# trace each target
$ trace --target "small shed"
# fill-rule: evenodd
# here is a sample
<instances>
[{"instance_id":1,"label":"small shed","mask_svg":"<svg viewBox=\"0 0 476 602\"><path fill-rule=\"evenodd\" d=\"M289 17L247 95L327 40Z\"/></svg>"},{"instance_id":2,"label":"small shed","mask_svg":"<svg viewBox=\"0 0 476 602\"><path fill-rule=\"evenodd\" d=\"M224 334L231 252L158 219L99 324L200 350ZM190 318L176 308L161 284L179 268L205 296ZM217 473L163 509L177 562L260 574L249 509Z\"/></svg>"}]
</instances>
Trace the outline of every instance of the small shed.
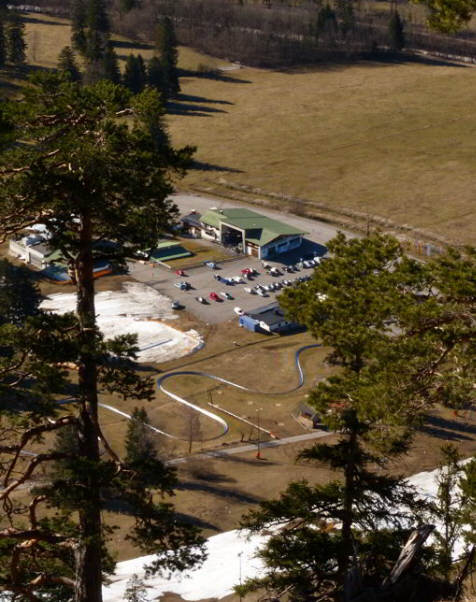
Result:
<instances>
[{"instance_id":1,"label":"small shed","mask_svg":"<svg viewBox=\"0 0 476 602\"><path fill-rule=\"evenodd\" d=\"M245 314L239 317L239 325L253 332L257 332L261 331L259 321L252 317Z\"/></svg>"}]
</instances>

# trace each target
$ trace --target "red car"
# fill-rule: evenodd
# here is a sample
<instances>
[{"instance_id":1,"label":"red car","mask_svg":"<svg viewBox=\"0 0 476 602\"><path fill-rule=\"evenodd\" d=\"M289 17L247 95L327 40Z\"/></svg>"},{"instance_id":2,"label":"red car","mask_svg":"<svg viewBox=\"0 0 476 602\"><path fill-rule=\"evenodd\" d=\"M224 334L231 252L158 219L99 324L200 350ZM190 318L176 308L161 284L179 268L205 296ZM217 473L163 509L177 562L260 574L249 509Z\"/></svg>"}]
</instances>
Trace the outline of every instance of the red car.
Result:
<instances>
[{"instance_id":1,"label":"red car","mask_svg":"<svg viewBox=\"0 0 476 602\"><path fill-rule=\"evenodd\" d=\"M177 270L176 270L175 274L179 276L185 276L185 272L183 270L179 269Z\"/></svg>"},{"instance_id":2,"label":"red car","mask_svg":"<svg viewBox=\"0 0 476 602\"><path fill-rule=\"evenodd\" d=\"M246 269L242 269L241 272L244 275L251 274L252 272L250 268L244 268Z\"/></svg>"},{"instance_id":3,"label":"red car","mask_svg":"<svg viewBox=\"0 0 476 602\"><path fill-rule=\"evenodd\" d=\"M209 297L211 300L218 301L220 300L218 295L214 292L210 293Z\"/></svg>"}]
</instances>

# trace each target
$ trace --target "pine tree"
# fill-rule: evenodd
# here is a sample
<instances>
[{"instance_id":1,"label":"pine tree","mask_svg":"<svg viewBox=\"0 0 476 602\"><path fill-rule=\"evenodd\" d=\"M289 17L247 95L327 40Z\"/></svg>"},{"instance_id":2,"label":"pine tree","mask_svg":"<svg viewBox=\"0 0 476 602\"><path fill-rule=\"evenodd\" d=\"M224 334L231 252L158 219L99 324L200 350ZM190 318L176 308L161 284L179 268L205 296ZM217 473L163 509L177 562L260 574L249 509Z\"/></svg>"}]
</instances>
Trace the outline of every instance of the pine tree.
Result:
<instances>
[{"instance_id":1,"label":"pine tree","mask_svg":"<svg viewBox=\"0 0 476 602\"><path fill-rule=\"evenodd\" d=\"M190 160L192 149L158 151L146 121L154 116L160 123L161 107L159 96L150 89L144 99L139 96L132 101L124 89L104 81L92 87L75 87L55 73L36 74L34 87L28 89L24 103L13 102L7 107L14 120L16 137L22 142L1 156L3 173L9 174L8 183L0 189L0 234L44 222L51 235L50 242L67 260L77 291L76 314L41 318L45 320L63 320L61 329L42 327L38 345L46 366L41 383L33 387L34 375L29 374L29 382L17 381L18 394L37 397L44 413L33 415L33 404L28 404L19 424L19 437L9 446L1 445L3 487L0 497L9 509L10 530L0 530L1 579L3 589L41 596L56 582L73 589L75 602L101 602L102 568L107 565L105 533L101 514L104 499L110 496L131 507L136 522L128 537L147 554L158 554L150 570L183 569L200 561L202 541L195 528L179 523L170 504L154 499L153 490L169 492L168 469L164 469L165 483L158 482L161 476L127 466L114 453L103 436L98 411L99 390L141 400L151 399L152 383L138 374L130 360L135 357L135 337L128 335L104 342L95 325L93 266L96 259L119 261L143 248L154 249L159 233L171 230L176 209L168 198L172 190L172 174L181 174ZM75 456L47 454L32 462L30 470L61 460L68 462L69 478L51 476L30 508L14 496L17 487L32 475L27 470L20 479L12 476L19 453L32 437L59 430L69 424L76 426L79 453ZM60 368L57 355L78 365L75 399L68 405L68 417L58 417L56 404L52 403L54 391L65 395L68 384L65 371ZM42 567L42 580L31 578L24 561L33 557ZM54 518L39 522L35 506L46 503L56 512ZM115 118L125 110L136 115L135 127L126 127ZM15 371L23 372L33 356L19 351ZM22 550L21 565L15 561L15 546L27 540L32 545ZM97 240L115 240L116 246L106 249L95 244ZM3 402L0 408L3 429L9 416ZM101 458L98 436L106 451ZM72 521L60 521L68 513ZM35 540L31 541L31 529L35 529ZM55 570L58 563L66 573ZM34 344L30 336L24 344ZM65 548L73 554L65 558Z\"/></svg>"},{"instance_id":2,"label":"pine tree","mask_svg":"<svg viewBox=\"0 0 476 602\"><path fill-rule=\"evenodd\" d=\"M88 3L84 10L84 16L82 16L84 39L84 50L82 50L87 63L88 79L93 82L96 81L102 77L102 62L108 47L110 27L109 20L104 0L88 0Z\"/></svg>"},{"instance_id":3,"label":"pine tree","mask_svg":"<svg viewBox=\"0 0 476 602\"><path fill-rule=\"evenodd\" d=\"M144 460L156 457L155 448L150 429L148 428L149 420L145 409L136 407L133 411L128 426L125 445L126 445L126 455L125 459L127 463L133 465L139 463Z\"/></svg>"},{"instance_id":4,"label":"pine tree","mask_svg":"<svg viewBox=\"0 0 476 602\"><path fill-rule=\"evenodd\" d=\"M145 485L149 486L154 486L165 492L170 493L177 484L176 471L171 467L166 465L158 458L152 432L149 426L149 419L145 409L135 407L131 415L131 420L128 424L126 439L126 451L125 464L134 470L140 470L141 476Z\"/></svg>"},{"instance_id":5,"label":"pine tree","mask_svg":"<svg viewBox=\"0 0 476 602\"><path fill-rule=\"evenodd\" d=\"M130 54L127 59L124 71L123 80L124 86L130 90L134 94L138 94L144 89L147 82L145 65L141 55L137 56Z\"/></svg>"},{"instance_id":6,"label":"pine tree","mask_svg":"<svg viewBox=\"0 0 476 602\"><path fill-rule=\"evenodd\" d=\"M474 327L470 315L474 315L476 250L454 251L424 265L405 257L403 250L395 239L375 235L347 241L342 234L329 243L331 259L317 267L310 282L286 290L279 300L288 317L303 324L330 350L328 361L339 366L339 372L317 386L308 399L329 429L339 434L335 445L319 444L300 454L300 459L324 464L338 473L340 479L324 485L313 486L305 482L292 483L279 499L263 503L242 522L254 532L273 525L285 525L259 554L269 569L265 577L249 581L240 593L264 588L274 596L285 590L295 601L323 598L340 599L351 575L351 558L358 562L367 584L379 583L388 570L388 561L399 553L394 544L403 540L410 522L402 521L404 509L413 512L417 501L401 480L375 471L375 465L384 469L388 460L406 452L416 427L424 420L424 414L438 402L455 407L476 397L473 385L476 355ZM430 291L422 300L421 291Z\"/></svg>"},{"instance_id":7,"label":"pine tree","mask_svg":"<svg viewBox=\"0 0 476 602\"><path fill-rule=\"evenodd\" d=\"M104 79L105 79L114 83L117 84L121 83L121 74L117 55L113 47L109 45L106 51L102 60L102 70Z\"/></svg>"},{"instance_id":8,"label":"pine tree","mask_svg":"<svg viewBox=\"0 0 476 602\"><path fill-rule=\"evenodd\" d=\"M72 49L68 45L61 50L61 51L58 57L58 70L66 74L70 81L77 82L81 80L81 74L78 67L75 59L75 55Z\"/></svg>"},{"instance_id":9,"label":"pine tree","mask_svg":"<svg viewBox=\"0 0 476 602\"><path fill-rule=\"evenodd\" d=\"M0 325L7 324L22 325L28 316L33 316L38 315L41 298L38 287L31 272L27 268L15 266L6 259L0 260Z\"/></svg>"},{"instance_id":10,"label":"pine tree","mask_svg":"<svg viewBox=\"0 0 476 602\"><path fill-rule=\"evenodd\" d=\"M5 31L4 22L0 15L0 66L4 66L6 61L6 46Z\"/></svg>"},{"instance_id":11,"label":"pine tree","mask_svg":"<svg viewBox=\"0 0 476 602\"><path fill-rule=\"evenodd\" d=\"M136 7L136 0L120 0L120 10L123 12L128 12L134 8Z\"/></svg>"},{"instance_id":12,"label":"pine tree","mask_svg":"<svg viewBox=\"0 0 476 602\"><path fill-rule=\"evenodd\" d=\"M418 4L422 4L428 9L429 15L427 20L427 24L429 28L440 33L447 34L455 33L466 27L470 21L476 9L476 4L475 0L463 0L456 2L451 2L439 0L416 0Z\"/></svg>"},{"instance_id":13,"label":"pine tree","mask_svg":"<svg viewBox=\"0 0 476 602\"><path fill-rule=\"evenodd\" d=\"M175 96L180 92L180 88L178 66L178 45L173 24L169 17L161 19L157 28L155 48L165 75L167 93L167 97L171 97Z\"/></svg>"},{"instance_id":14,"label":"pine tree","mask_svg":"<svg viewBox=\"0 0 476 602\"><path fill-rule=\"evenodd\" d=\"M124 598L126 602L149 602L149 598L147 596L147 589L143 581L137 574L133 574L131 578L129 579L125 593L125 598Z\"/></svg>"},{"instance_id":15,"label":"pine tree","mask_svg":"<svg viewBox=\"0 0 476 602\"><path fill-rule=\"evenodd\" d=\"M438 526L433 535L435 542L433 546L436 551L435 564L438 571L447 583L451 582L454 569L454 549L458 539L462 536L464 509L464 501L458 489L461 478L464 474L464 467L460 465L461 458L455 445L447 444L441 447L441 460L437 479L438 489L436 498L432 509L431 518Z\"/></svg>"},{"instance_id":16,"label":"pine tree","mask_svg":"<svg viewBox=\"0 0 476 602\"><path fill-rule=\"evenodd\" d=\"M161 96L165 102L169 96L167 96L168 92L167 79L165 72L159 59L154 56L149 62L147 69L147 82L150 87L154 88L161 93Z\"/></svg>"},{"instance_id":17,"label":"pine tree","mask_svg":"<svg viewBox=\"0 0 476 602\"><path fill-rule=\"evenodd\" d=\"M399 14L398 11L394 11L390 19L389 24L389 46L392 51L401 51L405 46L405 41L404 26Z\"/></svg>"},{"instance_id":18,"label":"pine tree","mask_svg":"<svg viewBox=\"0 0 476 602\"><path fill-rule=\"evenodd\" d=\"M326 3L319 11L317 17L317 24L316 24L318 32L322 33L327 32L333 32L337 31L338 26L335 11L331 7L329 3Z\"/></svg>"},{"instance_id":19,"label":"pine tree","mask_svg":"<svg viewBox=\"0 0 476 602\"><path fill-rule=\"evenodd\" d=\"M87 9L86 0L73 0L71 11L71 17L72 21L71 26L71 42L72 48L84 55L86 51L86 25Z\"/></svg>"},{"instance_id":20,"label":"pine tree","mask_svg":"<svg viewBox=\"0 0 476 602\"><path fill-rule=\"evenodd\" d=\"M337 15L339 23L339 27L344 37L348 34L347 33L353 29L355 25L355 16L353 6L351 0L338 0L336 5L337 9Z\"/></svg>"},{"instance_id":21,"label":"pine tree","mask_svg":"<svg viewBox=\"0 0 476 602\"><path fill-rule=\"evenodd\" d=\"M25 62L26 58L25 25L21 17L16 14L12 14L8 20L6 34L6 53L8 61L14 64L22 64Z\"/></svg>"}]
</instances>

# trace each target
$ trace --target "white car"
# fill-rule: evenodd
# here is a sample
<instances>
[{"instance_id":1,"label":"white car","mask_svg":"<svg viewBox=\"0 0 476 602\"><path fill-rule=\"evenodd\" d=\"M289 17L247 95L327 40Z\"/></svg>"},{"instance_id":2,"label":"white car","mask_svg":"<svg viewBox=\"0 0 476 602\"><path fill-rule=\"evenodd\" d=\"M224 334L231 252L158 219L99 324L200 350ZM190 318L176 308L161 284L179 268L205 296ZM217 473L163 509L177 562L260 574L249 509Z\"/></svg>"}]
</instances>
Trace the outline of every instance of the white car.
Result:
<instances>
[{"instance_id":1,"label":"white car","mask_svg":"<svg viewBox=\"0 0 476 602\"><path fill-rule=\"evenodd\" d=\"M280 274L279 270L275 267L273 267L270 269L270 273L273 275L278 275Z\"/></svg>"},{"instance_id":2,"label":"white car","mask_svg":"<svg viewBox=\"0 0 476 602\"><path fill-rule=\"evenodd\" d=\"M244 287L245 292L249 293L250 294L255 294L255 292L252 288L248 287Z\"/></svg>"},{"instance_id":3,"label":"white car","mask_svg":"<svg viewBox=\"0 0 476 602\"><path fill-rule=\"evenodd\" d=\"M212 269L216 269L217 268L217 264L216 263L212 261L209 261L205 263L206 266Z\"/></svg>"},{"instance_id":4,"label":"white car","mask_svg":"<svg viewBox=\"0 0 476 602\"><path fill-rule=\"evenodd\" d=\"M235 307L234 310L235 313L240 316L243 315L244 312L243 311L240 307Z\"/></svg>"},{"instance_id":5,"label":"white car","mask_svg":"<svg viewBox=\"0 0 476 602\"><path fill-rule=\"evenodd\" d=\"M175 283L173 285L181 290L188 290L189 286L190 286L187 282L183 281Z\"/></svg>"},{"instance_id":6,"label":"white car","mask_svg":"<svg viewBox=\"0 0 476 602\"><path fill-rule=\"evenodd\" d=\"M314 262L311 260L307 260L303 261L303 266L306 268L310 268L314 266Z\"/></svg>"},{"instance_id":7,"label":"white car","mask_svg":"<svg viewBox=\"0 0 476 602\"><path fill-rule=\"evenodd\" d=\"M237 283L243 283L243 282L242 278L238 276L235 276L231 278L231 280Z\"/></svg>"},{"instance_id":8,"label":"white car","mask_svg":"<svg viewBox=\"0 0 476 602\"><path fill-rule=\"evenodd\" d=\"M257 292L258 295L262 297L266 297L268 296L266 292L264 290L260 289L258 289Z\"/></svg>"}]
</instances>

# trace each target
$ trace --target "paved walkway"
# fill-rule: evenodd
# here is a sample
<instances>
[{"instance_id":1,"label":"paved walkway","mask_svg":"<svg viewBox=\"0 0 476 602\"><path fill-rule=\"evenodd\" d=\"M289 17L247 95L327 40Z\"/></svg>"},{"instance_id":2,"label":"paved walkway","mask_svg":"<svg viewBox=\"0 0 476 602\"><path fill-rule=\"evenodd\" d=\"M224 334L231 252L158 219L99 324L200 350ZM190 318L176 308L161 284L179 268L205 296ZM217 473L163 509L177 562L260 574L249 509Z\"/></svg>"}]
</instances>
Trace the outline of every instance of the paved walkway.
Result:
<instances>
[{"instance_id":1,"label":"paved walkway","mask_svg":"<svg viewBox=\"0 0 476 602\"><path fill-rule=\"evenodd\" d=\"M258 447L256 443L233 447L189 456L182 458L177 458L168 462L170 464L176 464L185 463L188 459L203 458L224 457L237 454L257 451ZM334 433L326 431L318 431L309 433L260 443L260 450L263 449L277 447L282 445L318 439L333 435Z\"/></svg>"}]
</instances>

